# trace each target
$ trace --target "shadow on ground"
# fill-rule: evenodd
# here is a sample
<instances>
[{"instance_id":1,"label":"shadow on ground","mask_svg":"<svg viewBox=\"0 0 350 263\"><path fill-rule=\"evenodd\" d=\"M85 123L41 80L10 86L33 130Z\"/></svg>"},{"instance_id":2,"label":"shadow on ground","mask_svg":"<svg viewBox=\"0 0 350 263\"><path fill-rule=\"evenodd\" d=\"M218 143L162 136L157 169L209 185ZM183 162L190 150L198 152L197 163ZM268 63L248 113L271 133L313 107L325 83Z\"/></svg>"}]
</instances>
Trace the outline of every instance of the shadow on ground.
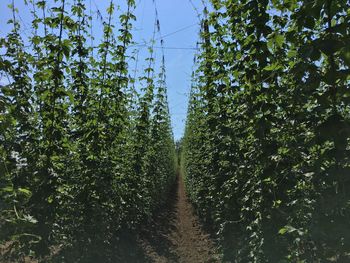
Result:
<instances>
[{"instance_id":1,"label":"shadow on ground","mask_svg":"<svg viewBox=\"0 0 350 263\"><path fill-rule=\"evenodd\" d=\"M177 216L176 205L178 201L178 178L172 188L166 200L162 206L155 212L153 217L148 223L144 225L139 235L139 242L143 249L146 255L148 262L178 262L177 256L171 236L173 232L176 232L176 222Z\"/></svg>"},{"instance_id":2,"label":"shadow on ground","mask_svg":"<svg viewBox=\"0 0 350 263\"><path fill-rule=\"evenodd\" d=\"M102 263L140 263L163 262L178 262L176 252L175 254L174 245L170 239L171 233L176 231L176 204L178 200L178 183L176 180L162 206L155 211L153 218L143 223L139 229L132 231L131 230L119 231L117 240L112 240L113 244L106 246L97 241L95 244L81 244L72 248L67 248L63 250L58 249L57 253L50 257L50 260L44 260L41 262L66 263L93 263L97 262Z\"/></svg>"}]
</instances>

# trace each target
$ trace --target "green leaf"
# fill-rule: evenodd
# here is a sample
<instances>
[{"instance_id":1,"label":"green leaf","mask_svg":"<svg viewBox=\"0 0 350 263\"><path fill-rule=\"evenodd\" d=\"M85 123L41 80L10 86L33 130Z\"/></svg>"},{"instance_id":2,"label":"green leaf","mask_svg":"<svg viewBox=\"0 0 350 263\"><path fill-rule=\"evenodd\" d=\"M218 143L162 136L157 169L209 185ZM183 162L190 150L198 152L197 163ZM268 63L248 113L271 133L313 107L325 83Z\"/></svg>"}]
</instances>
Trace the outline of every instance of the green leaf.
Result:
<instances>
[{"instance_id":1,"label":"green leaf","mask_svg":"<svg viewBox=\"0 0 350 263\"><path fill-rule=\"evenodd\" d=\"M282 35L278 34L276 35L275 36L275 42L277 46L281 48L283 45L285 41L285 37Z\"/></svg>"},{"instance_id":2,"label":"green leaf","mask_svg":"<svg viewBox=\"0 0 350 263\"><path fill-rule=\"evenodd\" d=\"M27 197L29 197L33 194L32 193L30 190L23 188L18 188L17 190L18 192L23 194Z\"/></svg>"},{"instance_id":3,"label":"green leaf","mask_svg":"<svg viewBox=\"0 0 350 263\"><path fill-rule=\"evenodd\" d=\"M2 190L0 191L7 192L14 192L14 190L12 186L8 186L0 189Z\"/></svg>"},{"instance_id":4,"label":"green leaf","mask_svg":"<svg viewBox=\"0 0 350 263\"><path fill-rule=\"evenodd\" d=\"M33 216L29 215L23 215L24 222L25 221L26 221L30 223L35 224L38 222Z\"/></svg>"},{"instance_id":5,"label":"green leaf","mask_svg":"<svg viewBox=\"0 0 350 263\"><path fill-rule=\"evenodd\" d=\"M278 231L279 234L283 235L287 233L291 233L297 231L297 229L289 225L287 225L285 226Z\"/></svg>"},{"instance_id":6,"label":"green leaf","mask_svg":"<svg viewBox=\"0 0 350 263\"><path fill-rule=\"evenodd\" d=\"M267 71L276 71L284 68L283 67L283 66L279 64L278 63L277 61L276 63L274 63L265 67L264 70Z\"/></svg>"},{"instance_id":7,"label":"green leaf","mask_svg":"<svg viewBox=\"0 0 350 263\"><path fill-rule=\"evenodd\" d=\"M349 68L350 66L350 48L349 46L345 46L347 47L342 48L340 52L340 56L344 62Z\"/></svg>"}]
</instances>

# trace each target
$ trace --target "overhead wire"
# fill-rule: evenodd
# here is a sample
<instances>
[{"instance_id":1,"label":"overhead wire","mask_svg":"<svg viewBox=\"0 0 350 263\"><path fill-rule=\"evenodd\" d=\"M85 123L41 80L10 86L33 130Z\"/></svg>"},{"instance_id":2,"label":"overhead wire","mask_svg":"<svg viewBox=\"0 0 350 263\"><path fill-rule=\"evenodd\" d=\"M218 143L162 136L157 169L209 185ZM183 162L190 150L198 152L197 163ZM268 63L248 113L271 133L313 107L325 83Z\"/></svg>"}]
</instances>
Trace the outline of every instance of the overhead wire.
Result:
<instances>
[{"instance_id":1,"label":"overhead wire","mask_svg":"<svg viewBox=\"0 0 350 263\"><path fill-rule=\"evenodd\" d=\"M198 23L194 23L194 24L189 25L185 27L179 29L170 33L163 35L157 38L154 39L157 40L163 39L167 37L183 31L194 26L198 25ZM142 45L146 46L152 43L148 42L147 42L142 44L136 44L128 46L130 47L134 47Z\"/></svg>"},{"instance_id":2,"label":"overhead wire","mask_svg":"<svg viewBox=\"0 0 350 263\"><path fill-rule=\"evenodd\" d=\"M192 0L189 0L190 3L192 7L196 13L197 14L197 18L198 18L200 22L201 20L201 15L199 11L198 10L198 9L194 4Z\"/></svg>"},{"instance_id":3,"label":"overhead wire","mask_svg":"<svg viewBox=\"0 0 350 263\"><path fill-rule=\"evenodd\" d=\"M162 49L168 49L183 50L198 50L198 48L192 47L174 47L158 46L153 46L153 48ZM140 45L135 45L132 47L137 47L141 48L144 47L148 47L148 45L144 44L138 44Z\"/></svg>"}]
</instances>

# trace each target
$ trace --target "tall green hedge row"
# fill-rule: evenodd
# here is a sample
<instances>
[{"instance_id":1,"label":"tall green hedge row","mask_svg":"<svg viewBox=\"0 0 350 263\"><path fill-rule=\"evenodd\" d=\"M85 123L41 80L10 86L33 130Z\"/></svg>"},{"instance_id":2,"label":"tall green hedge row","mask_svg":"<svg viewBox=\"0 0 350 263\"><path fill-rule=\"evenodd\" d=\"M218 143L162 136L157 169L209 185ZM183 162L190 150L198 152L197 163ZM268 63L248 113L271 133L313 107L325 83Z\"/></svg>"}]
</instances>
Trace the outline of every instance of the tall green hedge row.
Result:
<instances>
[{"instance_id":1,"label":"tall green hedge row","mask_svg":"<svg viewBox=\"0 0 350 263\"><path fill-rule=\"evenodd\" d=\"M132 23L136 19L133 13L136 7L135 0L127 0L119 4L111 0L108 6L106 19L97 11L98 18L93 18L85 0L68 0L46 1L28 0L25 4L32 16L31 30L24 35L19 12L13 2L9 7L13 15L8 22L12 27L12 31L0 39L1 54L0 61L1 86L0 91L0 239L2 258L21 262L30 255L47 263L52 255L64 253L58 262L114 262L111 255L120 253L113 246L127 231L131 231L151 216L175 179L175 151L167 101L164 57L159 70L155 70L155 54L151 46L146 68L139 79L134 77L134 69L129 69L129 62L137 59L130 49L132 42ZM102 19L103 33L102 39L93 39L98 19ZM125 8L117 9L117 4Z\"/></svg>"},{"instance_id":2,"label":"tall green hedge row","mask_svg":"<svg viewBox=\"0 0 350 263\"><path fill-rule=\"evenodd\" d=\"M343 0L307 0L303 1L291 0L276 1L260 0L210 0L203 13L200 46L194 74L182 153L182 161L188 193L199 214L219 239L224 256L222 260L230 262L269 262L273 263L292 262L350 262L350 29L350 2Z\"/></svg>"}]
</instances>

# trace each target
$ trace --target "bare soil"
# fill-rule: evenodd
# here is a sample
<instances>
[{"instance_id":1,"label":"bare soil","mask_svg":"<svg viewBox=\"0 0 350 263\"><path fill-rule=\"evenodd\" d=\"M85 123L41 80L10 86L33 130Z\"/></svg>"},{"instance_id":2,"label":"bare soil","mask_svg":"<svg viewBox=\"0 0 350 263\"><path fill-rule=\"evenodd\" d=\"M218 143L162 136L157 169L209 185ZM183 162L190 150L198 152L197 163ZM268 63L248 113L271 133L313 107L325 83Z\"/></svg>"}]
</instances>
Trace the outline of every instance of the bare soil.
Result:
<instances>
[{"instance_id":1,"label":"bare soil","mask_svg":"<svg viewBox=\"0 0 350 263\"><path fill-rule=\"evenodd\" d=\"M161 263L173 262L186 263L199 263L220 262L219 258L214 245L208 234L204 232L197 217L194 213L193 208L186 197L183 180L180 176L177 182L177 186L171 194L163 209L158 213L151 224L140 234L139 241L146 257L150 262Z\"/></svg>"}]
</instances>

